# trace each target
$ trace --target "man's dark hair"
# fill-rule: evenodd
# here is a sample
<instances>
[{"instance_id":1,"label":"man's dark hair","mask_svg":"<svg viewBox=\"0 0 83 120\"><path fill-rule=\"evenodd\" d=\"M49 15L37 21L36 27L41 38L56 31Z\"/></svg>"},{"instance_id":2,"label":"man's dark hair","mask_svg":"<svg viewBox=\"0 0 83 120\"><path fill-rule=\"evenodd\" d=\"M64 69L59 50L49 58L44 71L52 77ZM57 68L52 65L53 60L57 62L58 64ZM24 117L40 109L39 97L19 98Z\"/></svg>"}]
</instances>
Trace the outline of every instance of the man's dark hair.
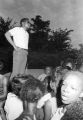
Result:
<instances>
[{"instance_id":1,"label":"man's dark hair","mask_svg":"<svg viewBox=\"0 0 83 120\"><path fill-rule=\"evenodd\" d=\"M22 23L25 22L29 23L29 19L27 18L23 18L20 20L20 24L22 27Z\"/></svg>"}]
</instances>

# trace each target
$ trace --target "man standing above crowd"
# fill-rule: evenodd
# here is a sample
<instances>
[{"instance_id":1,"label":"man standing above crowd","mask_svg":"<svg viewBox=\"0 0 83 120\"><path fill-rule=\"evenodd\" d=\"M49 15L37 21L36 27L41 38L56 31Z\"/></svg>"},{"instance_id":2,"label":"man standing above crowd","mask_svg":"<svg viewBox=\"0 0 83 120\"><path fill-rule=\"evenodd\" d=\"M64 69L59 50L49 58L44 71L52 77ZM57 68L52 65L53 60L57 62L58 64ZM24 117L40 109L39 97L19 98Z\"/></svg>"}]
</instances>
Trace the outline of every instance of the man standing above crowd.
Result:
<instances>
[{"instance_id":1,"label":"man standing above crowd","mask_svg":"<svg viewBox=\"0 0 83 120\"><path fill-rule=\"evenodd\" d=\"M24 18L20 20L20 27L16 27L12 29L11 29L5 33L5 36L8 41L13 47L14 48L13 55L13 64L12 73L10 78L11 78L19 74L24 74L27 61L28 48L29 36L28 32L27 31L29 27L29 22L28 18Z\"/></svg>"}]
</instances>

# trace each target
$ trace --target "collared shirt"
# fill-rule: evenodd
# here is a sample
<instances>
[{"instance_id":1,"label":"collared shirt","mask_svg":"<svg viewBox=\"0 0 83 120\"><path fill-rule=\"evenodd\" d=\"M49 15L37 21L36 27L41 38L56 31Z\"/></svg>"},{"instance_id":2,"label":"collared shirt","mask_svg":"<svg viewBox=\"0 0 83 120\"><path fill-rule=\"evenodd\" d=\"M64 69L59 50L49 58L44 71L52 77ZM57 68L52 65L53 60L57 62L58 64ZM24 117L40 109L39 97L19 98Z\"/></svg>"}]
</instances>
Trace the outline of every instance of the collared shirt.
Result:
<instances>
[{"instance_id":1,"label":"collared shirt","mask_svg":"<svg viewBox=\"0 0 83 120\"><path fill-rule=\"evenodd\" d=\"M7 99L5 103L4 109L6 112L6 114L7 120L13 120L19 117L20 115L23 111L23 104L21 100L14 94L12 93L8 93Z\"/></svg>"},{"instance_id":2,"label":"collared shirt","mask_svg":"<svg viewBox=\"0 0 83 120\"><path fill-rule=\"evenodd\" d=\"M11 35L12 37L13 35L13 39L16 46L24 49L28 49L29 36L28 32L23 29L25 28L20 27L16 27L14 28L9 30L9 31Z\"/></svg>"}]
</instances>

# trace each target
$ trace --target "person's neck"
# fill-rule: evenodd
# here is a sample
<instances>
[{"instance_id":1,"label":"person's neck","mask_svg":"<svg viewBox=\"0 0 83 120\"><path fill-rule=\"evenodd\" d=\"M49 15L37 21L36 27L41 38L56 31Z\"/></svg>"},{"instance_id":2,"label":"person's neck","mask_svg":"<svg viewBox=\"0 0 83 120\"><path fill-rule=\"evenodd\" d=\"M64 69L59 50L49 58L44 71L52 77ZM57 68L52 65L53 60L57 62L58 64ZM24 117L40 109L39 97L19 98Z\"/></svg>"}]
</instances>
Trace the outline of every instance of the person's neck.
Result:
<instances>
[{"instance_id":1,"label":"person's neck","mask_svg":"<svg viewBox=\"0 0 83 120\"><path fill-rule=\"evenodd\" d=\"M25 27L21 26L26 32L27 30Z\"/></svg>"},{"instance_id":2,"label":"person's neck","mask_svg":"<svg viewBox=\"0 0 83 120\"><path fill-rule=\"evenodd\" d=\"M63 104L63 106L67 108L67 107L71 106L70 107L75 104L83 101L81 100L83 99L79 98L77 100L72 102L68 104Z\"/></svg>"},{"instance_id":3,"label":"person's neck","mask_svg":"<svg viewBox=\"0 0 83 120\"><path fill-rule=\"evenodd\" d=\"M34 115L34 110L35 104L33 103L28 103L28 107L27 111L30 115Z\"/></svg>"}]
</instances>

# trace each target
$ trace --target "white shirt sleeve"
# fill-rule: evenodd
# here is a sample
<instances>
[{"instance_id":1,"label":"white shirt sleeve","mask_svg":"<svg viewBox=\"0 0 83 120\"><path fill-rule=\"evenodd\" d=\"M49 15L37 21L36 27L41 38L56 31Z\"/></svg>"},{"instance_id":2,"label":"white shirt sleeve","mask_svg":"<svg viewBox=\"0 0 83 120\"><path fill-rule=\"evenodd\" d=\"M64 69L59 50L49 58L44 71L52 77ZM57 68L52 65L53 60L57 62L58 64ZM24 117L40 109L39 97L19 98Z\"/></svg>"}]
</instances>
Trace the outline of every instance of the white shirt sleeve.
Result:
<instances>
[{"instance_id":1,"label":"white shirt sleeve","mask_svg":"<svg viewBox=\"0 0 83 120\"><path fill-rule=\"evenodd\" d=\"M21 100L15 95L11 93L8 93L7 99L5 103L4 109L6 113L6 116L8 120L13 120L19 117L20 115L23 111L23 104Z\"/></svg>"},{"instance_id":2,"label":"white shirt sleeve","mask_svg":"<svg viewBox=\"0 0 83 120\"><path fill-rule=\"evenodd\" d=\"M17 27L14 28L9 30L9 31L12 37L13 36L17 33L18 30Z\"/></svg>"},{"instance_id":3,"label":"white shirt sleeve","mask_svg":"<svg viewBox=\"0 0 83 120\"><path fill-rule=\"evenodd\" d=\"M37 108L42 108L44 106L45 102L51 98L51 95L52 94L48 93L47 94L43 96L43 97L39 99L37 104Z\"/></svg>"},{"instance_id":4,"label":"white shirt sleeve","mask_svg":"<svg viewBox=\"0 0 83 120\"><path fill-rule=\"evenodd\" d=\"M46 74L43 74L39 75L38 79L41 81L45 81L44 80L47 75Z\"/></svg>"}]
</instances>

